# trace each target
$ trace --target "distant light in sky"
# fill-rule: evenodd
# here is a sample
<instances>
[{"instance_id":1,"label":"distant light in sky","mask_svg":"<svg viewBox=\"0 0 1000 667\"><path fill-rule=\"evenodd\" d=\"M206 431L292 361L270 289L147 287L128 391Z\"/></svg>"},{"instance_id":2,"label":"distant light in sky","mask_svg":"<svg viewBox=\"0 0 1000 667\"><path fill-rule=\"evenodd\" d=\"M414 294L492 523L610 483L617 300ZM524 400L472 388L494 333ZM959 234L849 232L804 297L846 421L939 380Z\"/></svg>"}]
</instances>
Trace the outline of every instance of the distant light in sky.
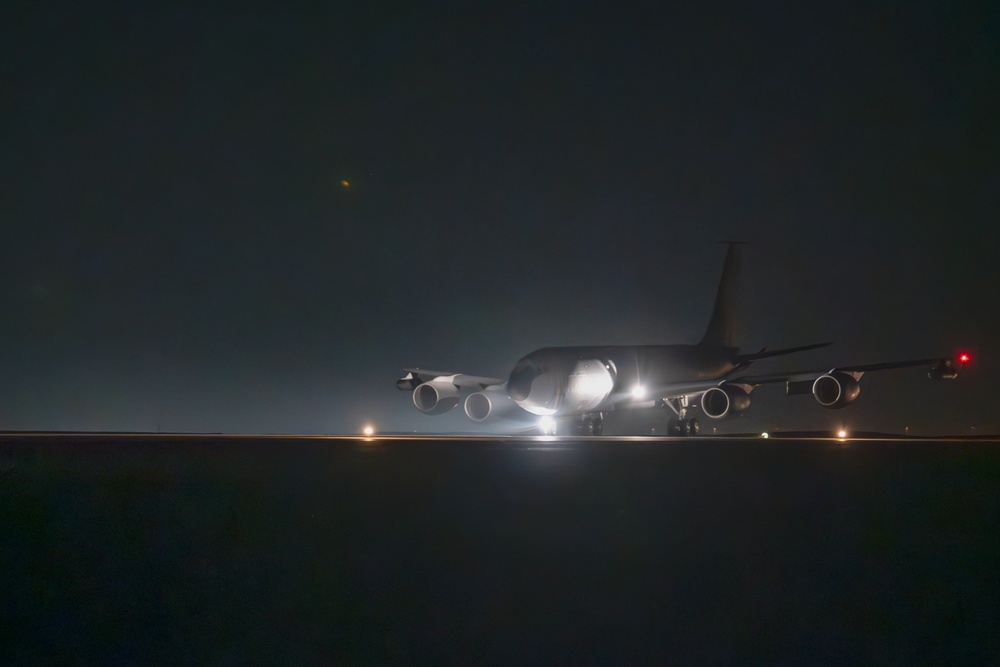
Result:
<instances>
[{"instance_id":1,"label":"distant light in sky","mask_svg":"<svg viewBox=\"0 0 1000 667\"><path fill-rule=\"evenodd\" d=\"M351 186L350 182L347 180L341 180L340 183L343 187L348 188Z\"/></svg>"}]
</instances>

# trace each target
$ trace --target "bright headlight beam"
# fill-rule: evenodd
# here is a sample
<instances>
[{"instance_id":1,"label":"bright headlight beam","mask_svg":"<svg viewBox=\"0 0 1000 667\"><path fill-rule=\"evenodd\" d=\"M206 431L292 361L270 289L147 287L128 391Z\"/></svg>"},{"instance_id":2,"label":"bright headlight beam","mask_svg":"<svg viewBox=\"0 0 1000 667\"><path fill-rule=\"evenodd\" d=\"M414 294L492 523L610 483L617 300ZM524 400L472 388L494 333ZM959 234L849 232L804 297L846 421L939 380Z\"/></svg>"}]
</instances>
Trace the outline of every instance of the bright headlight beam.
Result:
<instances>
[{"instance_id":1,"label":"bright headlight beam","mask_svg":"<svg viewBox=\"0 0 1000 667\"><path fill-rule=\"evenodd\" d=\"M634 399L640 400L645 398L647 393L645 388L641 385L636 385L632 390L631 394Z\"/></svg>"}]
</instances>

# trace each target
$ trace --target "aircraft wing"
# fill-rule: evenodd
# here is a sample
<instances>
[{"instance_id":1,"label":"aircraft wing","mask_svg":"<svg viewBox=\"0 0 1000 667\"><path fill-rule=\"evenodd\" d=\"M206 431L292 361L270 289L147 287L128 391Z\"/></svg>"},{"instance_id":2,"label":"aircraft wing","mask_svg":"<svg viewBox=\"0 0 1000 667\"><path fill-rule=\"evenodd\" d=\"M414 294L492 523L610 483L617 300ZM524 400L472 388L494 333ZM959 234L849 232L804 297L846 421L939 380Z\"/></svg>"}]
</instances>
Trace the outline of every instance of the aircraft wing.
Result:
<instances>
[{"instance_id":1,"label":"aircraft wing","mask_svg":"<svg viewBox=\"0 0 1000 667\"><path fill-rule=\"evenodd\" d=\"M917 366L928 366L931 379L951 379L958 375L955 363L951 358L935 358L864 364L854 364L818 369L751 375L740 375L720 379L680 383L672 383L651 388L644 400L623 396L620 402L639 404L649 400L678 398L684 396L693 398L712 388L722 385L735 385L742 386L749 392L754 387L764 384L783 382L788 383L788 393L808 393L811 389L812 384L818 377L831 373L840 372L852 375L856 381L866 372ZM960 358L958 364L963 366L965 362Z\"/></svg>"},{"instance_id":2,"label":"aircraft wing","mask_svg":"<svg viewBox=\"0 0 1000 667\"><path fill-rule=\"evenodd\" d=\"M722 380L718 384L744 384L752 387L767 383L787 382L790 386L797 383L810 382L823 375L838 372L850 374L857 380L866 372L917 366L929 366L929 376L933 379L952 379L957 376L957 369L953 359L940 357L915 360L844 365L829 368L754 375L745 375ZM958 365L964 365L964 361L960 359Z\"/></svg>"},{"instance_id":3,"label":"aircraft wing","mask_svg":"<svg viewBox=\"0 0 1000 667\"><path fill-rule=\"evenodd\" d=\"M451 372L412 368L403 370L406 374L395 383L400 390L412 390L422 383L434 380L451 382L455 387L470 389L477 391L482 390L489 386L501 385L507 382L502 379L483 376L478 376Z\"/></svg>"}]
</instances>

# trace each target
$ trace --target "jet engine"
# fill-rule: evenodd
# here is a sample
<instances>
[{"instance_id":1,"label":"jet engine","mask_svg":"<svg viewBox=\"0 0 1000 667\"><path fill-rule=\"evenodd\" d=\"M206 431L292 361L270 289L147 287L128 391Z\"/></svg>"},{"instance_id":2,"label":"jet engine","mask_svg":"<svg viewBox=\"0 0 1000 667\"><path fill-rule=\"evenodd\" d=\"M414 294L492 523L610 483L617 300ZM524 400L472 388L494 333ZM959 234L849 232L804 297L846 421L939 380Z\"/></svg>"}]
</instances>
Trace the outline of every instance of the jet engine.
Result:
<instances>
[{"instance_id":1,"label":"jet engine","mask_svg":"<svg viewBox=\"0 0 1000 667\"><path fill-rule=\"evenodd\" d=\"M464 407L465 414L474 422L480 423L504 416L518 407L503 391L487 391L471 393L465 400Z\"/></svg>"},{"instance_id":2,"label":"jet engine","mask_svg":"<svg viewBox=\"0 0 1000 667\"><path fill-rule=\"evenodd\" d=\"M840 371L835 371L818 377L813 383L812 392L819 405L829 409L837 409L842 408L855 401L860 392L860 387L857 379L851 374Z\"/></svg>"},{"instance_id":3,"label":"jet engine","mask_svg":"<svg viewBox=\"0 0 1000 667\"><path fill-rule=\"evenodd\" d=\"M436 379L421 384L414 389L412 396L413 403L417 409L426 414L431 415L441 414L454 408L459 403L458 389L450 381L442 379Z\"/></svg>"},{"instance_id":4,"label":"jet engine","mask_svg":"<svg viewBox=\"0 0 1000 667\"><path fill-rule=\"evenodd\" d=\"M732 418L738 417L749 408L751 401L749 394L743 387L731 384L725 384L708 389L703 395L701 401L701 407L706 416L713 419Z\"/></svg>"}]
</instances>

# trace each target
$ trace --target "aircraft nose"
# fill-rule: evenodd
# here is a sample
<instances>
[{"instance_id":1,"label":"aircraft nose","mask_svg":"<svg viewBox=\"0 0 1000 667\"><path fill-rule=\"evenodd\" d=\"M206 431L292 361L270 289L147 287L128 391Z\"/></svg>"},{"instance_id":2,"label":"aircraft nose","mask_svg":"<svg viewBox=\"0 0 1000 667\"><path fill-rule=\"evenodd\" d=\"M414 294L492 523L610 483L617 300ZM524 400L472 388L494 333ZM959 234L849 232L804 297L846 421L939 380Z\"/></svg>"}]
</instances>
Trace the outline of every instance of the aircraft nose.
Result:
<instances>
[{"instance_id":1,"label":"aircraft nose","mask_svg":"<svg viewBox=\"0 0 1000 667\"><path fill-rule=\"evenodd\" d=\"M550 415L556 413L560 400L557 377L553 372L532 361L525 359L515 367L509 378L507 388L509 396L523 409L534 414L543 415Z\"/></svg>"},{"instance_id":2,"label":"aircraft nose","mask_svg":"<svg viewBox=\"0 0 1000 667\"><path fill-rule=\"evenodd\" d=\"M535 365L529 362L521 361L514 369L511 373L507 385L509 394L512 399L519 402L526 400L530 394L532 383L541 373L540 369Z\"/></svg>"}]
</instances>

